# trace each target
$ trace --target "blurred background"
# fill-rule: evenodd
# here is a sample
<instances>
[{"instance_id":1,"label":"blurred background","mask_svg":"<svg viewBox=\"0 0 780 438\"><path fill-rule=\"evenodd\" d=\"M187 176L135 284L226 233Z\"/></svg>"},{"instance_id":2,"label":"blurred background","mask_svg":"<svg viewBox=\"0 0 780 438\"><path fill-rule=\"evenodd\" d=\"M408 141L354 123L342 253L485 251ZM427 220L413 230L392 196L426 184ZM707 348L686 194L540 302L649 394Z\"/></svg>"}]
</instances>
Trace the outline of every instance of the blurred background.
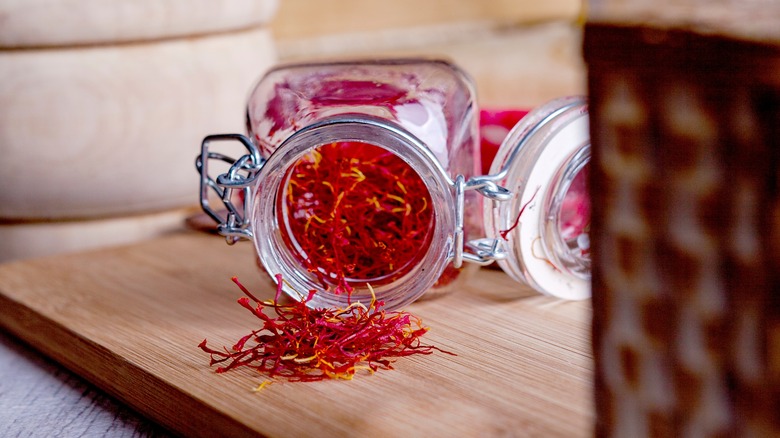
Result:
<instances>
[{"instance_id":1,"label":"blurred background","mask_svg":"<svg viewBox=\"0 0 780 438\"><path fill-rule=\"evenodd\" d=\"M449 57L466 70L476 82L480 103L487 107L533 107L560 95L584 92L584 68L581 61L580 30L577 23L583 13L581 0L551 0L543 2L528 0L397 0L389 3L376 0L323 0L315 2L300 0L281 0L276 18L272 21L272 30L281 60L341 56L413 55Z\"/></svg>"},{"instance_id":2,"label":"blurred background","mask_svg":"<svg viewBox=\"0 0 780 438\"><path fill-rule=\"evenodd\" d=\"M204 135L220 132L243 132L245 98L255 81L275 63L309 59L405 56L447 57L473 76L482 109L529 109L555 97L585 93L585 75L580 53L583 6L581 0L424 0L317 0L112 0L0 0L0 252L0 262L134 242L182 229L184 219L197 211L198 178L193 163Z\"/></svg>"}]
</instances>

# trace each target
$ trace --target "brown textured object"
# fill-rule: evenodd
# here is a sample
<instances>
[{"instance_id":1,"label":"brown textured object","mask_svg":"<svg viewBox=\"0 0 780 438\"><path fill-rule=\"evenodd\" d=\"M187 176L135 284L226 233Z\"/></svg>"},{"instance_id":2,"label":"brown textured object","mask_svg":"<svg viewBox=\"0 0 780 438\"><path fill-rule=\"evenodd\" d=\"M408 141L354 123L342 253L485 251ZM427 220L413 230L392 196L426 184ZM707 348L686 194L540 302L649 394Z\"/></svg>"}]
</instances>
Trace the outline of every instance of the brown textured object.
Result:
<instances>
[{"instance_id":1,"label":"brown textured object","mask_svg":"<svg viewBox=\"0 0 780 438\"><path fill-rule=\"evenodd\" d=\"M595 363L596 436L780 436L780 177L780 46L749 36L714 32L717 22L706 33L667 26L618 25L591 21L585 29L584 52L589 71L590 116L593 153L593 344Z\"/></svg>"}]
</instances>

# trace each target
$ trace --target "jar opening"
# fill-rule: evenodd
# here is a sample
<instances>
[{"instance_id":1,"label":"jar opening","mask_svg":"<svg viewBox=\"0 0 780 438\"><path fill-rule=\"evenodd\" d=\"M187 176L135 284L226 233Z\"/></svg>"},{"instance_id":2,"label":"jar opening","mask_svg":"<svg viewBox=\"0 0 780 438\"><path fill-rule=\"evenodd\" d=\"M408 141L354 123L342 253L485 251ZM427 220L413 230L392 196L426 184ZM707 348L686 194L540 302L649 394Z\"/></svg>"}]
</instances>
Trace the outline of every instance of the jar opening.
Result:
<instances>
[{"instance_id":1,"label":"jar opening","mask_svg":"<svg viewBox=\"0 0 780 438\"><path fill-rule=\"evenodd\" d=\"M284 279L283 291L298 300L309 290L322 290L306 303L312 307L344 307L355 302L367 304L375 297L390 309L398 308L417 299L434 284L446 266L453 251L455 217L452 205L452 185L433 154L419 139L397 125L372 117L345 114L333 116L303 128L292 135L268 158L257 177L251 204L253 237L261 265L272 275L281 274ZM365 189L346 216L331 215L336 204L348 201L345 188L329 190L328 184L334 185L333 177L314 174L298 176L301 171L323 166L323 156L335 155L347 169L336 166L337 183L346 185L352 172L362 184L369 182L383 188L384 193L371 193L375 189ZM352 251L359 250L379 260L384 252L373 246L379 233L389 233L396 228L407 232L416 231L412 238L395 237L394 242L406 250L405 257L391 257L392 269L385 261L384 270L362 271L366 263L343 260ZM374 195L393 206L383 221L368 218ZM390 161L370 172L363 165L355 167L351 160L380 158ZM316 215L306 216L306 206L316 194L324 199L317 207L322 210ZM339 278L334 256L343 267L355 263L354 271ZM346 234L348 225L352 239L330 240L329 235ZM332 226L323 228L311 238L306 233L329 221ZM325 268L311 263L309 269L302 261L319 258ZM314 184L315 190L297 189L296 184ZM404 218L390 227L388 217ZM407 175L406 180L401 179L402 191L394 177ZM355 224L362 227L365 233L356 234ZM412 227L411 217L416 218L419 229ZM322 193L336 193L335 197L326 198ZM411 203L408 218L406 203ZM394 201L388 194L399 197Z\"/></svg>"},{"instance_id":2,"label":"jar opening","mask_svg":"<svg viewBox=\"0 0 780 438\"><path fill-rule=\"evenodd\" d=\"M549 227L555 232L548 234L546 251L551 260L561 269L583 279L589 279L591 270L590 251L590 227L591 207L588 186L588 175L590 170L589 153L589 147L577 154L553 183L555 187L551 193L552 197L548 209L547 216L550 220Z\"/></svg>"},{"instance_id":3,"label":"jar opening","mask_svg":"<svg viewBox=\"0 0 780 438\"><path fill-rule=\"evenodd\" d=\"M355 141L344 141L318 146L298 159L287 172L277 198L277 217L285 244L300 265L326 289L334 288L337 293L349 291L354 287L364 287L367 282L374 287L389 284L408 274L426 255L432 239L435 219L431 197L424 182L412 167L395 154L379 146Z\"/></svg>"},{"instance_id":4,"label":"jar opening","mask_svg":"<svg viewBox=\"0 0 780 438\"><path fill-rule=\"evenodd\" d=\"M588 247L581 246L582 242L582 236L587 236L590 226L590 201L587 182L590 164L586 163L577 173L565 193L558 217L559 227L559 233L564 241L568 242L570 247L577 246L572 244L577 243L583 254L587 254Z\"/></svg>"}]
</instances>

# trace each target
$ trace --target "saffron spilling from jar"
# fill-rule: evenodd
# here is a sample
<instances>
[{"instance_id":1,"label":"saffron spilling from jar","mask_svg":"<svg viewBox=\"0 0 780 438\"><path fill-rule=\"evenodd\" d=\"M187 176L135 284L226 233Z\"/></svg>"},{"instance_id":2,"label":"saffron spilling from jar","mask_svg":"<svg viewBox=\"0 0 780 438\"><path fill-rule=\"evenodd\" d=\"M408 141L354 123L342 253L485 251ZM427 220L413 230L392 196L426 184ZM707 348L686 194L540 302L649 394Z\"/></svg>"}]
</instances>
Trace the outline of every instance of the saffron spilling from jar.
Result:
<instances>
[{"instance_id":1,"label":"saffron spilling from jar","mask_svg":"<svg viewBox=\"0 0 780 438\"><path fill-rule=\"evenodd\" d=\"M280 187L278 217L285 243L303 267L315 276L323 288L338 293L351 293L355 284L379 286L397 281L417 265L427 251L432 238L435 217L430 196L423 180L411 167L398 156L378 146L360 142L337 142L318 147L298 161L288 172L285 183Z\"/></svg>"},{"instance_id":2,"label":"saffron spilling from jar","mask_svg":"<svg viewBox=\"0 0 780 438\"><path fill-rule=\"evenodd\" d=\"M428 330L411 314L383 310L401 308L427 293L445 293L466 278L464 260L474 268L497 261L512 277L545 293L576 300L588 297L589 261L586 244L588 229L586 170L577 175L589 159L586 103L579 97L556 100L534 111L510 128L522 114L505 112L482 139L497 147L489 174L481 175L474 86L461 70L445 61L399 60L302 64L276 68L267 73L251 93L247 108L248 136L228 134L205 137L197 163L201 174L201 206L219 224L218 229L232 243L240 239L252 239L261 264L278 282L275 300L260 301L242 287L246 296L239 302L263 322L263 326L238 341L231 350L213 350L203 342L199 347L211 355L212 365L222 364L218 372L246 366L276 376L302 381L350 377L359 369L389 368L395 357L441 351L418 340ZM236 160L209 149L210 141L237 140L248 152ZM233 162L228 172L211 177L207 162ZM228 211L222 216L210 206L207 195L215 191ZM241 208L229 200L236 190L243 195ZM278 302L282 292L296 300L291 306Z\"/></svg>"},{"instance_id":3,"label":"saffron spilling from jar","mask_svg":"<svg viewBox=\"0 0 780 438\"><path fill-rule=\"evenodd\" d=\"M453 353L422 343L420 339L428 330L417 317L402 311L387 312L383 307L384 303L374 298L367 306L356 302L345 308L311 308L306 305L317 291L309 291L307 296L288 304L281 303L283 278L277 275L277 287L274 300L262 300L256 297L234 277L234 281L245 295L237 302L263 322L262 326L239 339L230 350L224 348L216 349L209 347L206 338L197 347L210 355L210 366L219 365L215 372L222 373L239 368L253 369L265 374L271 379L278 378L293 382L306 382L334 379L350 380L360 369L372 374L381 369L393 369L392 363L399 357L422 354L427 355L436 351L452 355ZM256 388L260 390L275 380L266 380Z\"/></svg>"}]
</instances>

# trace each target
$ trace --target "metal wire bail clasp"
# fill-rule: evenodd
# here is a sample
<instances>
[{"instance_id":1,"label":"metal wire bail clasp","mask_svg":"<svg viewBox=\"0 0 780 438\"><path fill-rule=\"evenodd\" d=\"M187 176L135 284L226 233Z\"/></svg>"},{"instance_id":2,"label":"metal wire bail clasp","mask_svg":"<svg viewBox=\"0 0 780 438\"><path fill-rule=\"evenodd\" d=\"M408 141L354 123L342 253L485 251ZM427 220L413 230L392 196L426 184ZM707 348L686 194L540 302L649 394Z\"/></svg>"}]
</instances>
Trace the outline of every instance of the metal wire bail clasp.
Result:
<instances>
[{"instance_id":1,"label":"metal wire bail clasp","mask_svg":"<svg viewBox=\"0 0 780 438\"><path fill-rule=\"evenodd\" d=\"M455 190L456 229L454 235L455 240L454 247L454 254L452 258L453 267L460 268L464 260L468 262L480 265L487 265L507 257L507 253L502 242L497 239L484 238L464 242L465 202L465 191L474 190L480 193L484 197L494 201L509 201L513 195L511 191L495 183L496 176L490 175L471 177L467 182L462 175L458 175L453 183Z\"/></svg>"},{"instance_id":2,"label":"metal wire bail clasp","mask_svg":"<svg viewBox=\"0 0 780 438\"><path fill-rule=\"evenodd\" d=\"M196 160L196 167L200 174L200 203L202 208L217 224L217 230L221 235L225 236L228 243L232 244L241 239L251 239L253 235L247 215L250 209L251 195L251 188L265 162L256 146L246 137L240 134L216 134L205 137L201 146L201 153ZM237 159L217 152L209 152L209 146L212 141L239 141L249 152ZM217 160L231 165L227 172L219 175L216 179L212 178L209 173L209 160ZM224 211L212 208L209 199L209 190L213 191L220 199L225 208ZM234 202L237 198L240 202L238 208Z\"/></svg>"}]
</instances>

